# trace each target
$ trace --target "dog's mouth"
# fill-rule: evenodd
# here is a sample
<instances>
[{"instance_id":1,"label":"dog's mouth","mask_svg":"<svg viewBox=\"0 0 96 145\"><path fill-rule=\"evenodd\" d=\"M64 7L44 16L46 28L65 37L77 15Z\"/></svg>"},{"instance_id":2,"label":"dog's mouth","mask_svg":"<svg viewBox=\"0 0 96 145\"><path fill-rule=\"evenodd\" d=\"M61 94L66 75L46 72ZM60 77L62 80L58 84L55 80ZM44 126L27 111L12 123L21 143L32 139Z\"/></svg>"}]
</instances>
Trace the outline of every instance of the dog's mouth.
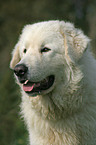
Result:
<instances>
[{"instance_id":1,"label":"dog's mouth","mask_svg":"<svg viewBox=\"0 0 96 145\"><path fill-rule=\"evenodd\" d=\"M27 79L23 85L23 89L26 93L31 94L40 94L45 91L49 89L53 86L55 78L53 75L47 77L46 78L39 82L32 82L28 80Z\"/></svg>"}]
</instances>

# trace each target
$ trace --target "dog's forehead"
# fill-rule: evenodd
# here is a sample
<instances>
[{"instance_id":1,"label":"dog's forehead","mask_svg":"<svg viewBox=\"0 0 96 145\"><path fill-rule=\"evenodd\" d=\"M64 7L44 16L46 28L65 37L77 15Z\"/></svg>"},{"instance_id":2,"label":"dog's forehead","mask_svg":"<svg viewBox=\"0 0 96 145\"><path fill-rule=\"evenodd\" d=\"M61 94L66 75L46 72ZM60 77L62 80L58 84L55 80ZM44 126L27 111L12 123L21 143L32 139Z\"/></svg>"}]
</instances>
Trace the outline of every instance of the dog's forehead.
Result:
<instances>
[{"instance_id":1,"label":"dog's forehead","mask_svg":"<svg viewBox=\"0 0 96 145\"><path fill-rule=\"evenodd\" d=\"M42 22L29 25L26 25L24 28L24 30L30 30L28 31L32 30L33 32L40 31L53 31L51 30L57 31L59 29L60 25L61 24L57 21L51 21L47 22Z\"/></svg>"},{"instance_id":2,"label":"dog's forehead","mask_svg":"<svg viewBox=\"0 0 96 145\"><path fill-rule=\"evenodd\" d=\"M35 41L41 42L45 40L46 41L47 39L47 42L50 38L50 41L53 37L53 39L59 35L59 25L56 23L51 23L53 22L49 23L45 23L41 22L43 23L32 24L34 25L29 25L25 26L25 29L24 27L23 31L21 35L21 40L22 40L26 42L30 42L31 40L31 43Z\"/></svg>"}]
</instances>

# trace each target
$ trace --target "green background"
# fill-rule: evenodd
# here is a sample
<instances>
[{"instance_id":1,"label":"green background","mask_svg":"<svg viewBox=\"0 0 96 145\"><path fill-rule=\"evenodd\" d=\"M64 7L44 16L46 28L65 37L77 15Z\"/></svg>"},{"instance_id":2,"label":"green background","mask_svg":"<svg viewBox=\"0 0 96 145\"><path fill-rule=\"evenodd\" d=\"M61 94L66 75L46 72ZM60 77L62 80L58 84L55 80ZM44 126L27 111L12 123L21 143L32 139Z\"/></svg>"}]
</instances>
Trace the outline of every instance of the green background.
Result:
<instances>
[{"instance_id":1,"label":"green background","mask_svg":"<svg viewBox=\"0 0 96 145\"><path fill-rule=\"evenodd\" d=\"M18 40L18 37L20 33L23 26L27 24L29 24L40 21L56 19L68 21L75 23L75 26L81 28L85 33L87 35L91 38L92 42L91 43L94 56L96 51L95 47L96 43L96 0L1 0L0 3L0 145L28 145L28 134L26 130L26 126L24 124L23 120L19 114L20 110L19 106L21 101L19 88L16 84L14 80L13 73L9 68L9 65L11 57L11 52L14 47L14 46Z\"/></svg>"}]
</instances>

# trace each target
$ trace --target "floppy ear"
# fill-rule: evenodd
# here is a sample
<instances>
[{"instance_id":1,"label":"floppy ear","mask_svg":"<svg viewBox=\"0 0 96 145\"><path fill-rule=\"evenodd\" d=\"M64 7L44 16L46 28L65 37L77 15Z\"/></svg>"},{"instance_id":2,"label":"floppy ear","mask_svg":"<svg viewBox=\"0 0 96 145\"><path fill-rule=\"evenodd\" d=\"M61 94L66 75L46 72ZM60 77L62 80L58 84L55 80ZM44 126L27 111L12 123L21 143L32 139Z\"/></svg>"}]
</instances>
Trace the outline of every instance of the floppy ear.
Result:
<instances>
[{"instance_id":1,"label":"floppy ear","mask_svg":"<svg viewBox=\"0 0 96 145\"><path fill-rule=\"evenodd\" d=\"M13 69L14 69L15 66L20 60L19 48L19 44L17 43L15 46L15 47L12 53L12 58L10 64L10 68Z\"/></svg>"},{"instance_id":2,"label":"floppy ear","mask_svg":"<svg viewBox=\"0 0 96 145\"><path fill-rule=\"evenodd\" d=\"M83 54L89 46L90 42L90 39L85 35L84 34L81 30L75 28L75 30L74 28L75 33L73 36L71 33L72 40L72 44L73 44L71 49L69 48L70 55L72 55L71 53L73 52L73 58L76 62L77 61L83 56Z\"/></svg>"},{"instance_id":3,"label":"floppy ear","mask_svg":"<svg viewBox=\"0 0 96 145\"><path fill-rule=\"evenodd\" d=\"M68 59L71 59L69 60L75 62L77 61L81 58L83 54L88 47L90 43L90 39L85 35L84 35L83 31L82 31L78 29L74 28L74 25L70 23L65 23L65 27L64 24L62 25L61 30L61 34L63 35L64 39L65 55Z\"/></svg>"}]
</instances>

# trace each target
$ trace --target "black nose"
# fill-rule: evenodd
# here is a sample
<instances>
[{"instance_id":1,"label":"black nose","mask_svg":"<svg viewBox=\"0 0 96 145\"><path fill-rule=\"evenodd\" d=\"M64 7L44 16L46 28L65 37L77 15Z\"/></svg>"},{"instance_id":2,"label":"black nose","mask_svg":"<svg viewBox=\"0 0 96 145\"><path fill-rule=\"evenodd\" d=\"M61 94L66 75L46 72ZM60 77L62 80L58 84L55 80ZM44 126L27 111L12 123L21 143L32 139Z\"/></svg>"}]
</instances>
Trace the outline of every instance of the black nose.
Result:
<instances>
[{"instance_id":1,"label":"black nose","mask_svg":"<svg viewBox=\"0 0 96 145\"><path fill-rule=\"evenodd\" d=\"M14 71L15 75L16 75L21 78L22 77L23 77L27 74L28 68L23 64L17 64L14 69Z\"/></svg>"}]
</instances>

